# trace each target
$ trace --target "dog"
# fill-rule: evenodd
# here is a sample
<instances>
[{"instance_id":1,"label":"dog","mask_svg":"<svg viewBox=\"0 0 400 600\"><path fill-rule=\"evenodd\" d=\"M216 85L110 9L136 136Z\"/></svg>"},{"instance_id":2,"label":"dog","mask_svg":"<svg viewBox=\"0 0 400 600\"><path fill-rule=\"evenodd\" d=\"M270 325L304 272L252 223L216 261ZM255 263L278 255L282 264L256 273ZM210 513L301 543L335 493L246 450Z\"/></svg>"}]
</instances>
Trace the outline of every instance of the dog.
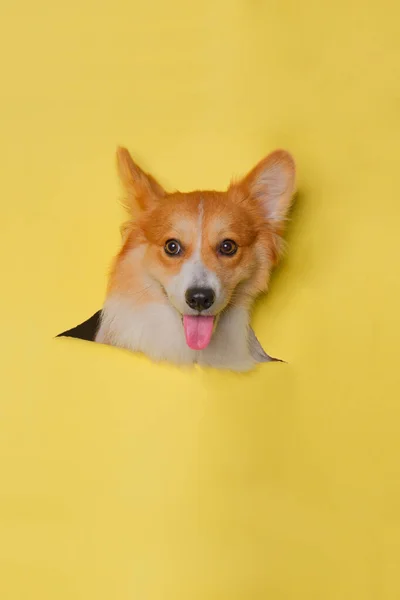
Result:
<instances>
[{"instance_id":1,"label":"dog","mask_svg":"<svg viewBox=\"0 0 400 600\"><path fill-rule=\"evenodd\" d=\"M118 148L117 163L125 194L125 205L130 219L121 228L122 244L111 270L104 307L84 324L61 335L70 335L143 353L155 361L165 361L181 365L200 365L240 372L249 371L259 363L277 360L269 356L262 348L250 325L250 311L256 297L267 290L270 274L282 254L284 228L295 191L295 164L291 155L283 150L277 150L263 159L243 178L230 184L226 191L166 192L152 175L145 172L134 162L127 148ZM84 335L76 335L77 329Z\"/></svg>"}]
</instances>

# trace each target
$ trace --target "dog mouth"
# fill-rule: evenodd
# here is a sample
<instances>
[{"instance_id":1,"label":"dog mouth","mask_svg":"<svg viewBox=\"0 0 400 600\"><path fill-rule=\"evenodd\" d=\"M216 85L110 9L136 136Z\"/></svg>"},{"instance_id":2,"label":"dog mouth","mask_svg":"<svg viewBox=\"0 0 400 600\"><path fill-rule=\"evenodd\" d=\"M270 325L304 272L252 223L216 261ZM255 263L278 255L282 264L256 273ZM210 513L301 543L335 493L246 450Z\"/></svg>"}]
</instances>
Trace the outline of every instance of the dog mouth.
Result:
<instances>
[{"instance_id":1,"label":"dog mouth","mask_svg":"<svg viewBox=\"0 0 400 600\"><path fill-rule=\"evenodd\" d=\"M183 326L187 345L193 350L204 350L210 343L217 317L209 315L205 316L199 315L183 315Z\"/></svg>"},{"instance_id":2,"label":"dog mouth","mask_svg":"<svg viewBox=\"0 0 400 600\"><path fill-rule=\"evenodd\" d=\"M209 346L214 331L219 319L220 313L213 315L204 315L198 314L192 315L182 314L178 308L174 304L171 300L167 291L164 286L161 286L164 296L180 314L184 330L186 342L189 348L193 350L204 350Z\"/></svg>"}]
</instances>

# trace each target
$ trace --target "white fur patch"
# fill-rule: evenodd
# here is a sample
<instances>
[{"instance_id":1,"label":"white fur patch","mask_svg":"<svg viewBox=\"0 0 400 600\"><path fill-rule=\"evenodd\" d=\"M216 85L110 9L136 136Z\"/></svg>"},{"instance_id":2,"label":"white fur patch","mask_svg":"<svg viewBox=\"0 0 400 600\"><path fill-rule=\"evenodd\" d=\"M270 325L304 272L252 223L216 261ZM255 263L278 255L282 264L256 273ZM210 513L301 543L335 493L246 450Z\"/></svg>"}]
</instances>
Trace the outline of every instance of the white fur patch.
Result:
<instances>
[{"instance_id":1,"label":"white fur patch","mask_svg":"<svg viewBox=\"0 0 400 600\"><path fill-rule=\"evenodd\" d=\"M249 316L248 312L245 308L237 307L232 307L223 312L218 321L218 323L209 346L204 350L199 353L198 362L201 365L205 365L217 368L228 369L235 371L247 371L253 368L256 363L250 351L248 340L249 340Z\"/></svg>"},{"instance_id":2,"label":"white fur patch","mask_svg":"<svg viewBox=\"0 0 400 600\"><path fill-rule=\"evenodd\" d=\"M192 287L199 287L210 288L214 291L216 300L213 306L210 310L204 312L204 314L213 314L222 308L225 300L222 294L222 287L218 277L214 272L206 268L202 261L201 256L203 232L203 221L204 209L202 200L199 205L199 211L197 229L197 237L194 251L192 255L183 265L179 273L172 278L166 288L169 297L171 302L181 314L196 314L196 311L190 309L186 303L185 295L187 290Z\"/></svg>"},{"instance_id":3,"label":"white fur patch","mask_svg":"<svg viewBox=\"0 0 400 600\"><path fill-rule=\"evenodd\" d=\"M181 317L173 307L168 304L153 303L135 308L132 303L118 296L112 296L107 299L104 306L101 321L101 325L95 341L125 348L134 351L140 351L156 360L167 360L180 364L190 364L195 362L195 352L187 346L185 339Z\"/></svg>"},{"instance_id":4,"label":"white fur patch","mask_svg":"<svg viewBox=\"0 0 400 600\"><path fill-rule=\"evenodd\" d=\"M247 309L231 307L222 313L210 343L205 350L197 351L191 350L186 344L181 315L169 304L150 304L136 308L119 296L109 297L104 305L100 328L95 341L125 348L134 351L142 352L155 361L166 361L181 365L198 364L236 371L247 371L254 367L257 361L252 355L249 343L249 315Z\"/></svg>"}]
</instances>

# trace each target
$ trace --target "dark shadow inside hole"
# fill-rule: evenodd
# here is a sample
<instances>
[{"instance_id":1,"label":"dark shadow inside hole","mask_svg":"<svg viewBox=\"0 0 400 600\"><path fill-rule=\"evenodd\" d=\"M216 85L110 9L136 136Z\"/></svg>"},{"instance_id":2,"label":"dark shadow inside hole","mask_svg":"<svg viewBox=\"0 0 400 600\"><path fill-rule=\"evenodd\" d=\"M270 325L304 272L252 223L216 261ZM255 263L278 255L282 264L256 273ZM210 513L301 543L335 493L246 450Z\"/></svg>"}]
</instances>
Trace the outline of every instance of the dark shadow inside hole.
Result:
<instances>
[{"instance_id":1,"label":"dark shadow inside hole","mask_svg":"<svg viewBox=\"0 0 400 600\"><path fill-rule=\"evenodd\" d=\"M56 337L69 337L81 339L89 341L94 341L98 330L100 325L101 310L99 310L91 317L82 323L77 326L57 335Z\"/></svg>"}]
</instances>

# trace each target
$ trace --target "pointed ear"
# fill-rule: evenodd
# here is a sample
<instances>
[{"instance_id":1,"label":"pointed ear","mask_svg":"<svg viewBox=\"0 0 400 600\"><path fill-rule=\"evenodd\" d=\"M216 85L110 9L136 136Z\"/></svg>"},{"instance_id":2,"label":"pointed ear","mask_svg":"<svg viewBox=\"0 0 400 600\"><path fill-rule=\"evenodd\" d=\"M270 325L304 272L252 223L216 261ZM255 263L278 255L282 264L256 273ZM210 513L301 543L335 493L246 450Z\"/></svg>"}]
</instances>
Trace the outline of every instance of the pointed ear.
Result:
<instances>
[{"instance_id":1,"label":"pointed ear","mask_svg":"<svg viewBox=\"0 0 400 600\"><path fill-rule=\"evenodd\" d=\"M291 155L287 152L283 150L277 150L259 162L256 166L238 185L242 192L247 197L256 201L260 204L266 219L277 233L281 232L289 210L295 190L295 164Z\"/></svg>"},{"instance_id":2,"label":"pointed ear","mask_svg":"<svg viewBox=\"0 0 400 600\"><path fill-rule=\"evenodd\" d=\"M165 191L151 175L145 173L133 160L129 152L126 148L119 147L117 150L117 164L119 175L125 191L126 195L124 203L129 213L133 216L135 216L142 211L151 209L166 195Z\"/></svg>"}]
</instances>

